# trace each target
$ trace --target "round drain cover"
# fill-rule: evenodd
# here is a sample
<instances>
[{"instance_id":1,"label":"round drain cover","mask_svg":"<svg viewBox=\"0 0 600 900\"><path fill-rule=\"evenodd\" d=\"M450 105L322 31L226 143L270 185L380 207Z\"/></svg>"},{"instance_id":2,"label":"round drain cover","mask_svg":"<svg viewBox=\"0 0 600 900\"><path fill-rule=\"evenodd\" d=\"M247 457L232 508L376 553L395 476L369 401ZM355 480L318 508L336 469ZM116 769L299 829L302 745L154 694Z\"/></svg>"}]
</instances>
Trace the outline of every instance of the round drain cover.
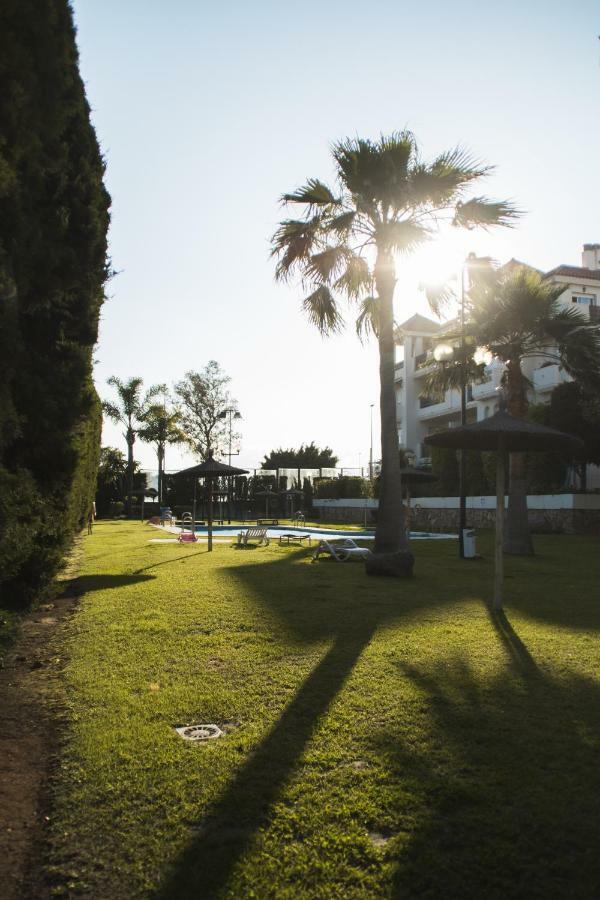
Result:
<instances>
[{"instance_id":1,"label":"round drain cover","mask_svg":"<svg viewBox=\"0 0 600 900\"><path fill-rule=\"evenodd\" d=\"M190 725L180 726L175 728L178 734L185 739L193 741L205 741L221 737L223 733L217 725L213 724L192 724Z\"/></svg>"}]
</instances>

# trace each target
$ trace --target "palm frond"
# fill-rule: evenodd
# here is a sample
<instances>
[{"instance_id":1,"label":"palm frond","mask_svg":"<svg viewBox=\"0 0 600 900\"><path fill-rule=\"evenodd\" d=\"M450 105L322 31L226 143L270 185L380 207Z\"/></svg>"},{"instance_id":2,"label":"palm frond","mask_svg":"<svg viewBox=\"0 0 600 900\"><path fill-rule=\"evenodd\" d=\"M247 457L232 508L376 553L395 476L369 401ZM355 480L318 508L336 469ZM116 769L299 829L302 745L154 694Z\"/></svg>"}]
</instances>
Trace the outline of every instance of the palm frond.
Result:
<instances>
[{"instance_id":1,"label":"palm frond","mask_svg":"<svg viewBox=\"0 0 600 900\"><path fill-rule=\"evenodd\" d=\"M284 280L288 278L298 264L306 261L315 247L322 221L321 216L315 216L307 220L284 220L273 235L271 255L280 257L275 274L277 280Z\"/></svg>"},{"instance_id":2,"label":"palm frond","mask_svg":"<svg viewBox=\"0 0 600 900\"><path fill-rule=\"evenodd\" d=\"M464 202L459 201L456 205L453 226L469 229L476 227L481 227L485 229L496 226L511 227L515 224L516 219L522 215L521 211L506 201L493 201L484 197L476 197Z\"/></svg>"},{"instance_id":3,"label":"palm frond","mask_svg":"<svg viewBox=\"0 0 600 900\"><path fill-rule=\"evenodd\" d=\"M379 337L379 302L376 297L370 296L365 298L361 301L359 314L356 321L356 334L363 343L372 333L375 337Z\"/></svg>"},{"instance_id":4,"label":"palm frond","mask_svg":"<svg viewBox=\"0 0 600 900\"><path fill-rule=\"evenodd\" d=\"M115 423L123 423L124 419L119 408L114 404L108 401L102 401L102 410L105 415Z\"/></svg>"},{"instance_id":5,"label":"palm frond","mask_svg":"<svg viewBox=\"0 0 600 900\"><path fill-rule=\"evenodd\" d=\"M449 282L434 284L423 282L419 284L419 289L424 293L430 308L437 317L441 317L443 310L451 303L457 301L457 293Z\"/></svg>"},{"instance_id":6,"label":"palm frond","mask_svg":"<svg viewBox=\"0 0 600 900\"><path fill-rule=\"evenodd\" d=\"M340 331L343 327L343 320L332 292L326 285L320 285L311 294L303 299L302 305L311 323L324 335Z\"/></svg>"},{"instance_id":7,"label":"palm frond","mask_svg":"<svg viewBox=\"0 0 600 900\"><path fill-rule=\"evenodd\" d=\"M421 396L426 396L434 398L443 397L446 391L453 389L460 390L464 378L466 383L481 383L486 380L485 365L475 363L471 355L467 355L463 365L460 353L454 358L445 362L436 363L432 356L428 362L434 366L431 372L423 377Z\"/></svg>"},{"instance_id":8,"label":"palm frond","mask_svg":"<svg viewBox=\"0 0 600 900\"><path fill-rule=\"evenodd\" d=\"M318 179L314 178L308 178L306 184L291 193L287 193L282 196L281 200L283 204L293 203L308 204L306 205L320 207L325 206L338 205L340 201L326 184Z\"/></svg>"},{"instance_id":9,"label":"palm frond","mask_svg":"<svg viewBox=\"0 0 600 900\"><path fill-rule=\"evenodd\" d=\"M348 250L343 244L338 246L330 247L316 254L312 254L306 261L304 268L306 276L315 281L328 282L339 274L348 256Z\"/></svg>"},{"instance_id":10,"label":"palm frond","mask_svg":"<svg viewBox=\"0 0 600 900\"><path fill-rule=\"evenodd\" d=\"M380 225L377 230L377 236L378 244L386 249L402 253L411 252L430 238L430 230L411 219L399 221L391 221Z\"/></svg>"},{"instance_id":11,"label":"palm frond","mask_svg":"<svg viewBox=\"0 0 600 900\"><path fill-rule=\"evenodd\" d=\"M360 197L368 201L399 206L398 197L405 197L408 173L417 156L417 150L415 138L410 131L400 131L387 136L381 136L379 142L357 138L344 140L335 144L332 149L333 154L338 170L338 177L340 181L353 197Z\"/></svg>"},{"instance_id":12,"label":"palm frond","mask_svg":"<svg viewBox=\"0 0 600 900\"><path fill-rule=\"evenodd\" d=\"M436 207L443 207L453 202L463 194L465 188L473 181L489 174L493 168L484 165L469 154L464 148L457 147L440 155L430 164L420 163L414 167L410 174L410 197L412 206L432 205Z\"/></svg>"},{"instance_id":13,"label":"palm frond","mask_svg":"<svg viewBox=\"0 0 600 900\"><path fill-rule=\"evenodd\" d=\"M373 279L367 262L364 258L357 255L351 255L347 257L347 262L345 270L335 283L334 287L338 290L346 294L350 299L357 300L372 288Z\"/></svg>"},{"instance_id":14,"label":"palm frond","mask_svg":"<svg viewBox=\"0 0 600 900\"><path fill-rule=\"evenodd\" d=\"M343 239L347 237L353 226L357 215L357 211L351 210L352 211L345 212L329 220L328 225L329 230L335 233L339 237Z\"/></svg>"}]
</instances>

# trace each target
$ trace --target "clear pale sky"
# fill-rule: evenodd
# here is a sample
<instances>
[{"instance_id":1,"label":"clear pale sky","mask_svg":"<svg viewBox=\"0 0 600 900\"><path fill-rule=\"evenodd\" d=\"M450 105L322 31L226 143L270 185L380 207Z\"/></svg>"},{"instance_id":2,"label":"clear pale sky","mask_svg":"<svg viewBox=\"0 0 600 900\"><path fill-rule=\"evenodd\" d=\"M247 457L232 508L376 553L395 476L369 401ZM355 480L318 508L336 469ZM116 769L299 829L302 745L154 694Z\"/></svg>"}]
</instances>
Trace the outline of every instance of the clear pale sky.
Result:
<instances>
[{"instance_id":1,"label":"clear pale sky","mask_svg":"<svg viewBox=\"0 0 600 900\"><path fill-rule=\"evenodd\" d=\"M98 137L107 162L107 185L113 200L110 251L115 274L103 312L95 378L101 395L108 398L107 376L142 376L147 384L174 381L215 358L228 373L243 416L240 464L254 468L268 449L311 441L332 446L345 466L367 465L370 403L379 401L376 346L361 347L350 324L344 336L323 340L303 318L299 290L274 283L268 242L282 213L277 198L312 175L331 180L330 144L345 136L373 137L407 127L415 133L426 158L459 143L498 169L482 186L489 196L513 199L527 214L513 231L474 233L428 248L401 273L396 293L396 320L428 310L416 287L421 279L451 271L470 250L504 260L513 256L546 270L561 263L579 264L582 243L600 241L599 188L600 6L596 0L408 3L401 0L307 0L303 3L179 0L75 0L74 7L83 76ZM146 468L156 467L152 448L137 443L136 456ZM103 443L126 448L118 429L107 425ZM168 469L193 458L167 450Z\"/></svg>"}]
</instances>

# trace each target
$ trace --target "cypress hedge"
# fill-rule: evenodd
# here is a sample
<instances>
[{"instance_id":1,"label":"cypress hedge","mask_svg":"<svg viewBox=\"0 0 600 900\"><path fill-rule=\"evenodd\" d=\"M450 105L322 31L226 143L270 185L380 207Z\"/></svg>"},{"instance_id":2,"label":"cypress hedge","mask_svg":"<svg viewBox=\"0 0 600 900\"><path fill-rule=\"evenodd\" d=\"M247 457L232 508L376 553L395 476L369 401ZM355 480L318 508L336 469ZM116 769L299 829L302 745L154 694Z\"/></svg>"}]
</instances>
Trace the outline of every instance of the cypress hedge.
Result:
<instances>
[{"instance_id":1,"label":"cypress hedge","mask_svg":"<svg viewBox=\"0 0 600 900\"><path fill-rule=\"evenodd\" d=\"M0 588L4 607L23 604L48 589L74 534L84 523L93 498L100 443L101 408L92 380L92 357L107 271L107 235L110 199L103 185L104 168L79 72L71 9L66 0L3 0L0 9L0 352L3 374L0 385Z\"/></svg>"}]
</instances>

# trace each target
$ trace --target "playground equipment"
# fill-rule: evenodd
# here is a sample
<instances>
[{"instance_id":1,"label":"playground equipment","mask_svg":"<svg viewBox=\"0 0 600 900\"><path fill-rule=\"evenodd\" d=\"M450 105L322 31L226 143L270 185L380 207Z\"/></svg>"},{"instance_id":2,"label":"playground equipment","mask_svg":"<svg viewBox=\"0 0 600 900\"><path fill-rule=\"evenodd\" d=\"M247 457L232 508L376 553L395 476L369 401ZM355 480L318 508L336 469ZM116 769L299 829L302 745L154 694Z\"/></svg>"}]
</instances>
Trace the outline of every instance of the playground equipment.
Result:
<instances>
[{"instance_id":1,"label":"playground equipment","mask_svg":"<svg viewBox=\"0 0 600 900\"><path fill-rule=\"evenodd\" d=\"M193 515L189 512L182 513L181 524L181 531L178 537L179 542L188 543L193 543L198 541L195 531L195 524Z\"/></svg>"}]
</instances>

